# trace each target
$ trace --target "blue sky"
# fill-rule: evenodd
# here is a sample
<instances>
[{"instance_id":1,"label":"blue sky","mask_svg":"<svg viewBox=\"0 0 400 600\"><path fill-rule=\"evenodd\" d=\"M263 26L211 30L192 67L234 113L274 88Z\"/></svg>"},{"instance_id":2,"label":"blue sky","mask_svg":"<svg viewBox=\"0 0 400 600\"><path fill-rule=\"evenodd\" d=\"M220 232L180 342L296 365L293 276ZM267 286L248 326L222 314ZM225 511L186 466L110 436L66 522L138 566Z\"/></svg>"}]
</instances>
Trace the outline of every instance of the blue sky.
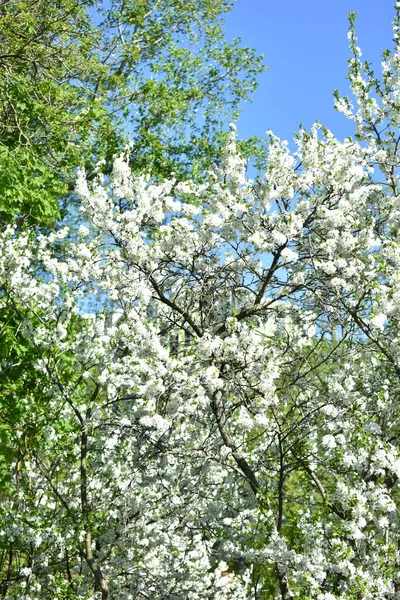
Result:
<instances>
[{"instance_id":1,"label":"blue sky","mask_svg":"<svg viewBox=\"0 0 400 600\"><path fill-rule=\"evenodd\" d=\"M245 138L254 135L264 136L266 130L271 128L278 137L291 140L300 123L309 128L316 119L326 126L340 139L353 133L352 124L333 109L333 91L337 89L344 94L348 93L347 62L349 55L347 37L348 26L347 15L352 11L357 13L357 32L364 59L373 63L379 73L382 51L393 46L391 25L394 14L394 0L237 0L231 12L226 15L227 38L241 37L244 44L255 48L264 55L264 61L270 70L260 77L260 84L254 96L253 102L244 104L238 127L239 137Z\"/></svg>"}]
</instances>

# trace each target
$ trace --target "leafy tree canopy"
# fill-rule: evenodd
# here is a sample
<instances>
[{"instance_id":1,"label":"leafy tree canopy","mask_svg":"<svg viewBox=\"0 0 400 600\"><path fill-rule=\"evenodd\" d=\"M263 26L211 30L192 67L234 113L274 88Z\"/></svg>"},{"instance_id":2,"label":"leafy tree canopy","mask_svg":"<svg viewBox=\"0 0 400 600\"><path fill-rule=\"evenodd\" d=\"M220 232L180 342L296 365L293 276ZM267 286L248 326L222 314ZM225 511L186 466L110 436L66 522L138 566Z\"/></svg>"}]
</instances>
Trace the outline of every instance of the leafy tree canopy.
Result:
<instances>
[{"instance_id":1,"label":"leafy tree canopy","mask_svg":"<svg viewBox=\"0 0 400 600\"><path fill-rule=\"evenodd\" d=\"M70 191L76 167L83 164L91 174L98 159L105 159L107 172L114 155L129 135L132 142L131 160L134 169L147 171L156 176L168 176L173 172L199 176L217 155L218 139L227 117L235 116L241 101L248 98L256 85L256 75L263 70L261 59L251 49L241 47L239 39L229 43L224 38L222 16L232 5L225 0L176 0L167 3L156 0L126 0L103 4L73 0L3 0L0 4L1 51L0 56L0 198L0 217L4 223L17 216L28 223L49 223L58 215L59 199Z\"/></svg>"}]
</instances>

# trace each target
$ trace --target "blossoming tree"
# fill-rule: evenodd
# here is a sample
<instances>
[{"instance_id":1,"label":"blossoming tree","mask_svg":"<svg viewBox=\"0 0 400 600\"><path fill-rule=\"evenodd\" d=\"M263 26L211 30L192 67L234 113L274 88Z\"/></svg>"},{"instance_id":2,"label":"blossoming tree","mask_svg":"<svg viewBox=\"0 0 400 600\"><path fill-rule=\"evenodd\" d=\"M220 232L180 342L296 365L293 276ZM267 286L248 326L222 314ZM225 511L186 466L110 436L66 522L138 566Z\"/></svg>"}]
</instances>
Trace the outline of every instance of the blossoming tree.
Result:
<instances>
[{"instance_id":1,"label":"blossoming tree","mask_svg":"<svg viewBox=\"0 0 400 600\"><path fill-rule=\"evenodd\" d=\"M394 53L385 55L381 82L361 60L352 24L349 38L354 53L349 77L358 107L337 96L337 107L356 123L357 139L341 142L320 126L298 133L296 153L271 134L264 178L247 180L244 161L236 151L234 126L220 164L202 185L171 180L155 183L145 176L132 176L125 153L115 160L112 178L88 183L82 171L76 183L85 222L76 231L66 227L38 239L9 227L1 233L1 304L12 315L17 315L32 343L26 375L10 391L10 401L21 404L20 419L9 435L17 451L2 491L0 545L2 598L231 600L260 599L390 599L400 594L399 500L399 333L400 263L398 169L400 48L397 42L397 15Z\"/></svg>"}]
</instances>

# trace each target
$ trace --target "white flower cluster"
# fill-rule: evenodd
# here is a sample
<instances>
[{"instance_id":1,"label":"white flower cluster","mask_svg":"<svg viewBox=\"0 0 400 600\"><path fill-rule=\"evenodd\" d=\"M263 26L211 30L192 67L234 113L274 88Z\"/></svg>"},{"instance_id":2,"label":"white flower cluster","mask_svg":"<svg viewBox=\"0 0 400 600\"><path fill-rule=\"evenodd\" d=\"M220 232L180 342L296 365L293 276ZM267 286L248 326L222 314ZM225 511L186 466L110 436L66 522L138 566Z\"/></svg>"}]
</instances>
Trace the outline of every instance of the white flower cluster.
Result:
<instances>
[{"instance_id":1,"label":"white flower cluster","mask_svg":"<svg viewBox=\"0 0 400 600\"><path fill-rule=\"evenodd\" d=\"M296 154L271 134L264 179L256 183L245 178L245 163L236 150L234 126L220 166L204 184L153 181L131 175L126 152L116 159L110 182L100 178L90 185L81 171L77 183L85 224L38 237L9 227L0 232L0 306L13 330L27 369L11 389L9 399L18 405L19 417L9 434L18 449L16 462L11 463L1 507L0 544L12 554L7 583L10 598L90 598L202 600L246 600L253 598L394 599L399 589L399 484L400 266L398 150L393 133L400 121L397 99L400 62L396 54L384 64L385 93L372 102L355 58L351 78L359 108L355 115L349 102L339 99L337 105L356 121L361 142L339 141L318 125L299 134Z\"/></svg>"}]
</instances>

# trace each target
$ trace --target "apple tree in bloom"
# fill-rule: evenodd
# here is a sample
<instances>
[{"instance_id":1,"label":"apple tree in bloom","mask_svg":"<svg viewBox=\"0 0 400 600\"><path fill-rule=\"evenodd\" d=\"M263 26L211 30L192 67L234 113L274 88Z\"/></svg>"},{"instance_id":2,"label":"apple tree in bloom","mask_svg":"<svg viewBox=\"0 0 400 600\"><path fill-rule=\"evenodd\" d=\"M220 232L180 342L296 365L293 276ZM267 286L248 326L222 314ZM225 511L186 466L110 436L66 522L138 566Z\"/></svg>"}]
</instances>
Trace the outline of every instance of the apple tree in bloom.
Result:
<instances>
[{"instance_id":1,"label":"apple tree in bloom","mask_svg":"<svg viewBox=\"0 0 400 600\"><path fill-rule=\"evenodd\" d=\"M337 108L355 122L356 140L340 141L320 125L297 133L295 153L271 133L263 177L248 180L245 164L236 149L234 126L218 167L213 168L203 183L153 180L130 172L127 151L115 160L112 176L89 182L81 171L76 190L82 201L82 223L78 229L66 226L42 236L8 226L0 235L1 309L18 318L25 339L31 340L24 376L9 388L9 402L20 406L20 417L7 434L17 451L2 486L0 545L0 594L4 599L161 600L323 600L394 599L400 597L399 455L400 331L400 207L399 192L400 52L397 15L394 25L395 50L385 54L380 81L362 61L352 23L350 77L354 101L337 95ZM3 358L2 371L13 367Z\"/></svg>"}]
</instances>

